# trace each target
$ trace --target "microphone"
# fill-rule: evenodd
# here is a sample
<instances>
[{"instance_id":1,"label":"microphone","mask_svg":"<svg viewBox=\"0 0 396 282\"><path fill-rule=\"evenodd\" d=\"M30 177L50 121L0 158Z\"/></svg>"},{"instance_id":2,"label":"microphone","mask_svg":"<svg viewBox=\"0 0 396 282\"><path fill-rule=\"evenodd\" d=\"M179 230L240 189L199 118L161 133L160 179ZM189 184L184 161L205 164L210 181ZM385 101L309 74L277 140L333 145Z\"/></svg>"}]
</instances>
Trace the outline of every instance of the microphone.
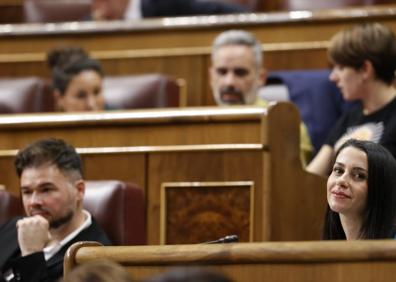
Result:
<instances>
[{"instance_id":1,"label":"microphone","mask_svg":"<svg viewBox=\"0 0 396 282\"><path fill-rule=\"evenodd\" d=\"M227 236L220 238L216 240L206 242L203 244L212 244L225 243L229 243L238 242L239 239L237 235L227 235Z\"/></svg>"}]
</instances>

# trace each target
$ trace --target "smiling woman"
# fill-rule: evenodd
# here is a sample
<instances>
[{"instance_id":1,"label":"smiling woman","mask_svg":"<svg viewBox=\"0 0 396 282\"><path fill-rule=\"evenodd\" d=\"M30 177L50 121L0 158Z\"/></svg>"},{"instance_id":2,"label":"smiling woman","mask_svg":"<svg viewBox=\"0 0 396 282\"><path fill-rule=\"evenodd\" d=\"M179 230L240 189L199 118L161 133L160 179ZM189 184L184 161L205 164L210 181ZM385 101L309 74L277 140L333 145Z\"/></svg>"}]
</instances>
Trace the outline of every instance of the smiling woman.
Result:
<instances>
[{"instance_id":1,"label":"smiling woman","mask_svg":"<svg viewBox=\"0 0 396 282\"><path fill-rule=\"evenodd\" d=\"M358 239L372 239L391 238L395 236L396 198L396 161L390 153L382 146L369 141L359 141L354 139L350 139L343 144L338 152L331 174L328 179L327 184L327 193L328 207L326 215L323 238L328 240L345 239L349 240Z\"/></svg>"}]
</instances>

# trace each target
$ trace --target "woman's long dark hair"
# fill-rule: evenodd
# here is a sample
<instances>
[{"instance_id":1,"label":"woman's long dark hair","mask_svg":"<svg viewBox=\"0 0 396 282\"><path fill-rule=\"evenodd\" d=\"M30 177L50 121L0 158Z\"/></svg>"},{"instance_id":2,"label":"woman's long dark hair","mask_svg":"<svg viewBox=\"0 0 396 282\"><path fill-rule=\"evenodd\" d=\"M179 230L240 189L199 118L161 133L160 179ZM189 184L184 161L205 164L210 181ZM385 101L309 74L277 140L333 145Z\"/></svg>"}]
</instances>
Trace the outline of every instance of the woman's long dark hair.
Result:
<instances>
[{"instance_id":1,"label":"woman's long dark hair","mask_svg":"<svg viewBox=\"0 0 396 282\"><path fill-rule=\"evenodd\" d=\"M338 151L336 157L344 149L351 146L362 151L367 155L368 167L368 175L367 184L368 188L367 197L367 202L363 217L363 222L360 231L360 239L375 239L390 238L394 236L395 229L396 205L396 161L390 152L382 146L373 142L350 139L344 143ZM323 235L323 239L328 240L334 240L347 239L341 224L339 214L331 210L328 205L326 213Z\"/></svg>"}]
</instances>

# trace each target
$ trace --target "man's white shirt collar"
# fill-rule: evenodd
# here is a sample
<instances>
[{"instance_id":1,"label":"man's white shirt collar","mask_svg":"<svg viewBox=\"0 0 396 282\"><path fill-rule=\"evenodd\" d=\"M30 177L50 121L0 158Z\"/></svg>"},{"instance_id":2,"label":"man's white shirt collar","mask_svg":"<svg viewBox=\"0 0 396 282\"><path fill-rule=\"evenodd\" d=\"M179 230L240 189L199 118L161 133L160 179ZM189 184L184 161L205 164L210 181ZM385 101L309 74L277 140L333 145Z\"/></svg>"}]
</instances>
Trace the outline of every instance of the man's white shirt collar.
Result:
<instances>
[{"instance_id":1,"label":"man's white shirt collar","mask_svg":"<svg viewBox=\"0 0 396 282\"><path fill-rule=\"evenodd\" d=\"M89 227L92 223L92 217L91 215L88 211L84 210L83 211L86 219L85 220L83 224L67 236L61 241L56 244L46 247L43 250L45 258L46 262L47 261L57 253L62 247L68 243L73 239L83 230Z\"/></svg>"}]
</instances>

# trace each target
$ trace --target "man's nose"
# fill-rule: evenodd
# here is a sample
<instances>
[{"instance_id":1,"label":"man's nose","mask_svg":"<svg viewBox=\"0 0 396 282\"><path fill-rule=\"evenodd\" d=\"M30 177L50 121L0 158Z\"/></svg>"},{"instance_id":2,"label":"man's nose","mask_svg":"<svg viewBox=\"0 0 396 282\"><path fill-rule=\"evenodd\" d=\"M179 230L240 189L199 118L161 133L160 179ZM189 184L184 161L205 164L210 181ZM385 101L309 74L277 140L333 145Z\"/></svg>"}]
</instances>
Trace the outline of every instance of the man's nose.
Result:
<instances>
[{"instance_id":1,"label":"man's nose","mask_svg":"<svg viewBox=\"0 0 396 282\"><path fill-rule=\"evenodd\" d=\"M42 203L42 197L39 193L35 192L33 192L30 199L30 204L33 205L41 205Z\"/></svg>"},{"instance_id":2,"label":"man's nose","mask_svg":"<svg viewBox=\"0 0 396 282\"><path fill-rule=\"evenodd\" d=\"M225 83L228 85L234 85L236 78L234 73L232 72L234 71L229 71L225 76Z\"/></svg>"}]
</instances>

